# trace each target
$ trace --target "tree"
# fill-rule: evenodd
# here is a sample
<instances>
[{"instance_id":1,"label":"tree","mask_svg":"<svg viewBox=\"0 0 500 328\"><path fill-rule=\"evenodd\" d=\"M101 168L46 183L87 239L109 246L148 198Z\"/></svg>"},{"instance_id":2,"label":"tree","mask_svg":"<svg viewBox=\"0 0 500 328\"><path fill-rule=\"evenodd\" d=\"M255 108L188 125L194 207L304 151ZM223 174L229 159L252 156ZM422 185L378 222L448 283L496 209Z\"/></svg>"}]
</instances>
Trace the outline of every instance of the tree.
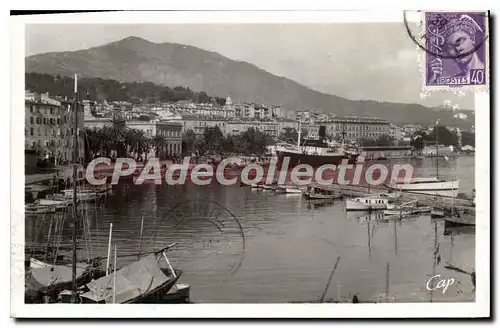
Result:
<instances>
[{"instance_id":1,"label":"tree","mask_svg":"<svg viewBox=\"0 0 500 328\"><path fill-rule=\"evenodd\" d=\"M151 141L153 147L155 150L155 157L158 158L161 156L164 150L165 144L165 139L163 136L157 135Z\"/></svg>"},{"instance_id":2,"label":"tree","mask_svg":"<svg viewBox=\"0 0 500 328\"><path fill-rule=\"evenodd\" d=\"M458 138L456 134L445 127L443 126L437 125L432 131L429 135L429 141L436 141L436 127L437 129L437 138L438 144L443 144L446 146L451 146L449 145L457 146L458 144Z\"/></svg>"},{"instance_id":3,"label":"tree","mask_svg":"<svg viewBox=\"0 0 500 328\"><path fill-rule=\"evenodd\" d=\"M193 130L188 130L183 133L182 140L182 149L183 149L185 153L192 153L194 150L195 143L196 139L196 135Z\"/></svg>"},{"instance_id":4,"label":"tree","mask_svg":"<svg viewBox=\"0 0 500 328\"><path fill-rule=\"evenodd\" d=\"M298 135L297 131L293 128L284 128L278 138L280 141L292 143L296 143L298 139Z\"/></svg>"},{"instance_id":5,"label":"tree","mask_svg":"<svg viewBox=\"0 0 500 328\"><path fill-rule=\"evenodd\" d=\"M462 145L464 146L469 145L475 147L475 134L471 132L465 131L463 131L462 134Z\"/></svg>"},{"instance_id":6,"label":"tree","mask_svg":"<svg viewBox=\"0 0 500 328\"><path fill-rule=\"evenodd\" d=\"M209 127L205 128L204 135L204 139L206 146L207 151L210 153L216 154L220 154L222 151L224 139L224 134L223 136L222 132L218 126L214 126L216 127Z\"/></svg>"},{"instance_id":7,"label":"tree","mask_svg":"<svg viewBox=\"0 0 500 328\"><path fill-rule=\"evenodd\" d=\"M393 146L394 144L394 138L386 134L382 134L376 139L375 144L378 146Z\"/></svg>"},{"instance_id":8,"label":"tree","mask_svg":"<svg viewBox=\"0 0 500 328\"><path fill-rule=\"evenodd\" d=\"M425 145L425 141L423 136L419 135L415 135L411 140L410 145L416 152L420 153L424 147Z\"/></svg>"},{"instance_id":9,"label":"tree","mask_svg":"<svg viewBox=\"0 0 500 328\"><path fill-rule=\"evenodd\" d=\"M258 156L263 155L266 151L266 147L269 143L269 140L265 134L260 131L253 128L248 128L241 136L241 147L243 151L247 154L254 154Z\"/></svg>"}]
</instances>

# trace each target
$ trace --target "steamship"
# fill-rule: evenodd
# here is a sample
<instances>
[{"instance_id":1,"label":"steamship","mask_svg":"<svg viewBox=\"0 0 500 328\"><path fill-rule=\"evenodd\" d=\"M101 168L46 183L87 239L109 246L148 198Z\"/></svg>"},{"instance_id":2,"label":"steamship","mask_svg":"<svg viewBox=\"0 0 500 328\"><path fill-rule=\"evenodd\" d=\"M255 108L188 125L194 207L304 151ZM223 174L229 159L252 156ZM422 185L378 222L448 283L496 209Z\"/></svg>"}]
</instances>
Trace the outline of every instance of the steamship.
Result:
<instances>
[{"instance_id":1,"label":"steamship","mask_svg":"<svg viewBox=\"0 0 500 328\"><path fill-rule=\"evenodd\" d=\"M318 167L322 165L329 164L339 165L345 158L351 164L356 162L359 152L355 149L346 148L343 140L340 145L334 142L329 142L325 137L324 126L320 127L319 137L315 138L305 138L301 141L301 134L300 123L299 121L298 137L297 144L283 143L278 143L276 146L276 152L278 159L278 166L283 166L285 157L289 157L288 167L291 168L300 164L307 164L313 167Z\"/></svg>"}]
</instances>

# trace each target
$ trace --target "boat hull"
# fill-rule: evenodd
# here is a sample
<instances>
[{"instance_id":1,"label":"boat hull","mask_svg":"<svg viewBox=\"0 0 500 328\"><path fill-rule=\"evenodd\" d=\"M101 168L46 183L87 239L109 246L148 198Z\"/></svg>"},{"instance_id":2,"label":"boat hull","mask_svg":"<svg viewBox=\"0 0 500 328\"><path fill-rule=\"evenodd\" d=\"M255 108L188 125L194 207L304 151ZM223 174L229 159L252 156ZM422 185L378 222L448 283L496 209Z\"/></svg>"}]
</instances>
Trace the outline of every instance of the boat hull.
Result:
<instances>
[{"instance_id":1,"label":"boat hull","mask_svg":"<svg viewBox=\"0 0 500 328\"><path fill-rule=\"evenodd\" d=\"M379 203L367 203L349 199L347 199L346 202L346 210L351 211L366 211L379 210L383 210L387 209L387 201Z\"/></svg>"},{"instance_id":2,"label":"boat hull","mask_svg":"<svg viewBox=\"0 0 500 328\"><path fill-rule=\"evenodd\" d=\"M441 208L437 208L433 207L431 210L431 217L434 218L441 218L445 217L444 210Z\"/></svg>"},{"instance_id":3,"label":"boat hull","mask_svg":"<svg viewBox=\"0 0 500 328\"><path fill-rule=\"evenodd\" d=\"M307 195L306 193L306 198L313 200L328 200L339 199L343 197L339 194L340 195L332 195L316 194L308 193Z\"/></svg>"},{"instance_id":4,"label":"boat hull","mask_svg":"<svg viewBox=\"0 0 500 328\"><path fill-rule=\"evenodd\" d=\"M332 164L337 165L341 164L342 160L347 159L351 165L356 162L358 155L349 155L345 154L331 155L320 155L302 154L291 152L283 151L278 153L278 157L277 166L280 167L282 166L284 158L288 156L289 160L288 167L294 167L300 164L305 164L309 165L313 167L317 167L328 164Z\"/></svg>"},{"instance_id":5,"label":"boat hull","mask_svg":"<svg viewBox=\"0 0 500 328\"><path fill-rule=\"evenodd\" d=\"M475 226L475 219L476 218L467 216L459 217L453 216L455 217L446 217L445 219L445 223L449 225L456 226Z\"/></svg>"},{"instance_id":6,"label":"boat hull","mask_svg":"<svg viewBox=\"0 0 500 328\"><path fill-rule=\"evenodd\" d=\"M390 189L413 193L422 194L441 196L448 197L452 197L457 198L459 191L459 180L449 181L437 181L430 181L414 183L399 183L391 185L385 185Z\"/></svg>"}]
</instances>

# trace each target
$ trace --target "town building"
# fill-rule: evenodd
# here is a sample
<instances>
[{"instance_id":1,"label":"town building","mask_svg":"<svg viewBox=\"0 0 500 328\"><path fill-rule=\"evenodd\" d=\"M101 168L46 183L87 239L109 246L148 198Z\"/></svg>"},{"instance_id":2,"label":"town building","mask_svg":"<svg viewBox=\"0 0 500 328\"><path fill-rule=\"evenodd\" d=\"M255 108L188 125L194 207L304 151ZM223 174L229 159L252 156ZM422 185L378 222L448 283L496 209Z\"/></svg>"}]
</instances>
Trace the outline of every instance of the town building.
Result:
<instances>
[{"instance_id":1,"label":"town building","mask_svg":"<svg viewBox=\"0 0 500 328\"><path fill-rule=\"evenodd\" d=\"M392 124L390 124L389 129L389 136L393 138L396 141L402 140L404 136L404 134L399 126Z\"/></svg>"},{"instance_id":2,"label":"town building","mask_svg":"<svg viewBox=\"0 0 500 328\"><path fill-rule=\"evenodd\" d=\"M401 130L404 136L407 137L413 136L416 132L423 129L424 128L420 125L408 124L402 127ZM433 129L434 127L433 125L429 128Z\"/></svg>"},{"instance_id":3,"label":"town building","mask_svg":"<svg viewBox=\"0 0 500 328\"><path fill-rule=\"evenodd\" d=\"M239 134L244 132L251 128L253 128L261 132L274 138L277 138L281 132L279 123L274 121L259 121L247 120L249 121L243 120L233 120L227 122L225 133L229 135L232 134Z\"/></svg>"},{"instance_id":4,"label":"town building","mask_svg":"<svg viewBox=\"0 0 500 328\"><path fill-rule=\"evenodd\" d=\"M146 137L152 139L158 136L164 137L165 142L166 155L178 155L182 154L182 130L183 126L180 122L155 120L149 121L144 121L132 120L130 121L126 121L126 127L137 130L143 131Z\"/></svg>"},{"instance_id":5,"label":"town building","mask_svg":"<svg viewBox=\"0 0 500 328\"><path fill-rule=\"evenodd\" d=\"M334 138L342 138L346 141L355 141L361 139L376 139L383 135L389 135L389 131L390 123L386 120L380 118L362 117L337 117L321 124L326 126L326 134Z\"/></svg>"},{"instance_id":6,"label":"town building","mask_svg":"<svg viewBox=\"0 0 500 328\"><path fill-rule=\"evenodd\" d=\"M124 121L127 128L143 131L145 136L151 139L155 138L157 136L164 136L166 153L172 155L178 155L182 154L182 138L183 126L181 122L174 120L165 121L157 119L149 120L138 120L130 119ZM84 123L85 127L92 129L94 128L99 129L103 128L105 126L112 126L112 118L106 116L105 118L93 116L86 110Z\"/></svg>"},{"instance_id":7,"label":"town building","mask_svg":"<svg viewBox=\"0 0 500 328\"><path fill-rule=\"evenodd\" d=\"M74 126L74 116L71 102L66 100L57 100L50 97L48 93L41 94L37 94L27 91L25 99L25 150L35 150L39 156L47 157L51 157L58 163L72 161ZM78 131L82 130L84 125L83 108L79 106L78 111ZM83 158L84 150L84 139L83 134L79 134L79 160Z\"/></svg>"}]
</instances>

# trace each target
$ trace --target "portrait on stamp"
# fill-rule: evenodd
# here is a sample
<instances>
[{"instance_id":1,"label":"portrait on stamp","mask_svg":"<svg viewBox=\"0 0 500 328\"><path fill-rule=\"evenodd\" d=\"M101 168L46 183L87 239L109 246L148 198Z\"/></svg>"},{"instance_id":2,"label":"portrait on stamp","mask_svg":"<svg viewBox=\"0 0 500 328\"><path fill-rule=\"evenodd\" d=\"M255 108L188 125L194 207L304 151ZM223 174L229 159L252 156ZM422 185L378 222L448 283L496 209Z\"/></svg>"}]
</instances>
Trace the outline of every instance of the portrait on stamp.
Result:
<instances>
[{"instance_id":1,"label":"portrait on stamp","mask_svg":"<svg viewBox=\"0 0 500 328\"><path fill-rule=\"evenodd\" d=\"M452 85L456 86L467 85L483 85L487 84L486 71L486 51L484 44L486 33L486 15L482 13L457 13L425 12L426 54L426 86L441 85Z\"/></svg>"}]
</instances>

